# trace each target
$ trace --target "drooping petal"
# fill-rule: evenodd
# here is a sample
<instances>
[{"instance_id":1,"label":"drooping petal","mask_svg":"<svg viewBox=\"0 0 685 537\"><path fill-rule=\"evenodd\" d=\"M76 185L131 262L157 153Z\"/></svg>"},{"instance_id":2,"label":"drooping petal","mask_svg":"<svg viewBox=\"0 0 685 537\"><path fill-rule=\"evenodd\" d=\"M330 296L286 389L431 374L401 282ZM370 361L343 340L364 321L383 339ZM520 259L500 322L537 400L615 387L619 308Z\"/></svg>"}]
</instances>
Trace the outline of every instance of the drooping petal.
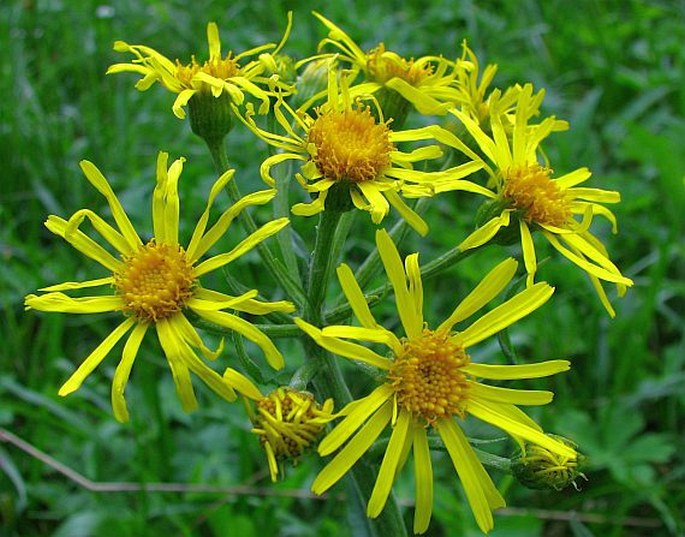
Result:
<instances>
[{"instance_id":1,"label":"drooping petal","mask_svg":"<svg viewBox=\"0 0 685 537\"><path fill-rule=\"evenodd\" d=\"M223 376L224 380L235 390L241 394L254 400L258 400L261 399L262 395L258 388L246 377L237 371L231 368L227 368Z\"/></svg>"},{"instance_id":2,"label":"drooping petal","mask_svg":"<svg viewBox=\"0 0 685 537\"><path fill-rule=\"evenodd\" d=\"M492 510L504 506L505 502L481 464L460 428L451 420L451 419L438 421L437 428L462 483L470 506L481 530L487 533L493 528L494 524Z\"/></svg>"},{"instance_id":3,"label":"drooping petal","mask_svg":"<svg viewBox=\"0 0 685 537\"><path fill-rule=\"evenodd\" d=\"M425 427L420 424L413 424L413 448L416 490L416 503L413 527L414 534L423 534L427 529L432 515L433 499L433 478L432 465Z\"/></svg>"},{"instance_id":4,"label":"drooping petal","mask_svg":"<svg viewBox=\"0 0 685 537\"><path fill-rule=\"evenodd\" d=\"M188 366L183 358L183 351L179 337L175 334L167 319L158 321L155 326L160 344L163 350L170 368L175 387L183 408L185 412L191 412L197 409L198 404L193 387Z\"/></svg>"},{"instance_id":5,"label":"drooping petal","mask_svg":"<svg viewBox=\"0 0 685 537\"><path fill-rule=\"evenodd\" d=\"M459 249L463 251L478 247L490 241L502 227L507 227L510 223L510 218L511 210L506 209L500 216L491 219L482 226L478 228L459 244Z\"/></svg>"},{"instance_id":6,"label":"drooping petal","mask_svg":"<svg viewBox=\"0 0 685 537\"><path fill-rule=\"evenodd\" d=\"M538 430L529 427L502 414L489 404L478 400L470 399L468 403L467 412L482 420L491 424L513 435L518 436L565 457L576 458L576 452L571 448L562 443L557 441Z\"/></svg>"},{"instance_id":7,"label":"drooping petal","mask_svg":"<svg viewBox=\"0 0 685 537\"><path fill-rule=\"evenodd\" d=\"M367 422L364 426L332 460L325 466L312 483L311 490L318 495L322 494L342 478L373 444L390 421L392 413L392 406L391 402L386 402Z\"/></svg>"},{"instance_id":8,"label":"drooping petal","mask_svg":"<svg viewBox=\"0 0 685 537\"><path fill-rule=\"evenodd\" d=\"M370 498L367 507L367 516L371 518L376 518L380 513L384 507L393 484L402 451L402 447L405 443L407 436L411 433L410 428L412 417L410 412L406 411L401 411L397 420L393 427L389 442L385 452L377 478Z\"/></svg>"},{"instance_id":9,"label":"drooping petal","mask_svg":"<svg viewBox=\"0 0 685 537\"><path fill-rule=\"evenodd\" d=\"M75 391L80 387L82 383L102 361L115 345L128 331L137 322L132 318L127 318L110 333L101 344L97 346L63 385L57 393L61 396L65 396Z\"/></svg>"},{"instance_id":10,"label":"drooping petal","mask_svg":"<svg viewBox=\"0 0 685 537\"><path fill-rule=\"evenodd\" d=\"M269 338L255 326L247 321L241 318L226 312L202 310L193 310L201 317L209 321L239 333L260 347L264 354L269 365L275 369L281 369L284 365L284 360L282 355Z\"/></svg>"},{"instance_id":11,"label":"drooping petal","mask_svg":"<svg viewBox=\"0 0 685 537\"><path fill-rule=\"evenodd\" d=\"M129 336L124 347L121 360L117 366L114 374L111 389L111 399L113 411L116 419L120 422L126 422L130 419L125 398L124 393L130 374L133 365L141 343L149 325L142 323L138 323Z\"/></svg>"},{"instance_id":12,"label":"drooping petal","mask_svg":"<svg viewBox=\"0 0 685 537\"><path fill-rule=\"evenodd\" d=\"M368 396L350 403L340 412L346 417L336 425L321 442L318 447L318 451L321 456L328 455L337 449L351 437L368 418L374 412L391 398L394 392L388 385L382 384L373 390Z\"/></svg>"}]
</instances>

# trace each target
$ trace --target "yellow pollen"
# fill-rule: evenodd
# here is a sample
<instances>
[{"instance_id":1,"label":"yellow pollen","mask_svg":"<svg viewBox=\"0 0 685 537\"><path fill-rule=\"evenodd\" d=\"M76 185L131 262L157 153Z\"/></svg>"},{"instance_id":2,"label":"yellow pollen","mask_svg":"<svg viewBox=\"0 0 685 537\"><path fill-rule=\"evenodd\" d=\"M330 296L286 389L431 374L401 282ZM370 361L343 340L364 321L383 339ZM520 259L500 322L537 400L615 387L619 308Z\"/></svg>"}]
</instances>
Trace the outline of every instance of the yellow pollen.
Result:
<instances>
[{"instance_id":1,"label":"yellow pollen","mask_svg":"<svg viewBox=\"0 0 685 537\"><path fill-rule=\"evenodd\" d=\"M525 221L529 223L536 223L561 227L568 221L571 216L569 204L564 192L560 189L550 177L552 170L538 165L524 167L510 168L504 175L504 185L503 196L511 202L515 209L521 212Z\"/></svg>"},{"instance_id":2,"label":"yellow pollen","mask_svg":"<svg viewBox=\"0 0 685 537\"><path fill-rule=\"evenodd\" d=\"M200 65L193 56L190 64L184 65L176 59L176 78L184 85L189 88L193 88L192 79L197 73L201 71L215 78L222 80L226 80L237 75L240 71L240 66L237 60L232 57L232 53L230 51L223 60L219 57L212 58Z\"/></svg>"},{"instance_id":3,"label":"yellow pollen","mask_svg":"<svg viewBox=\"0 0 685 537\"><path fill-rule=\"evenodd\" d=\"M114 275L116 293L122 298L124 312L134 315L140 322L155 322L168 317L181 310L187 300L191 297L195 279L192 273L192 266L187 262L184 250L180 247L157 242L153 239L132 255L123 257L124 267Z\"/></svg>"},{"instance_id":4,"label":"yellow pollen","mask_svg":"<svg viewBox=\"0 0 685 537\"><path fill-rule=\"evenodd\" d=\"M462 346L450 341L449 331L432 331L425 328L420 337L403 341L403 348L401 354L395 357L394 364L388 375L388 382L395 389L398 404L416 416L421 416L431 425L440 419L456 415L463 417L468 390L467 375L460 370L471 362Z\"/></svg>"},{"instance_id":5,"label":"yellow pollen","mask_svg":"<svg viewBox=\"0 0 685 537\"><path fill-rule=\"evenodd\" d=\"M383 84L393 78L399 78L416 87L420 82L432 74L433 70L432 66L428 64L420 66L415 63L414 60L408 60L399 57L386 55L386 50L384 44L382 43L367 54L367 70L369 78L374 81Z\"/></svg>"},{"instance_id":6,"label":"yellow pollen","mask_svg":"<svg viewBox=\"0 0 685 537\"><path fill-rule=\"evenodd\" d=\"M377 123L367 106L363 109L349 109L342 111L331 110L324 112L315 120L308 133L308 142L314 145L316 152L313 159L319 171L326 178L336 180L346 180L354 182L361 182L377 179L391 164L390 153L395 147L389 139L390 131L386 123Z\"/></svg>"}]
</instances>

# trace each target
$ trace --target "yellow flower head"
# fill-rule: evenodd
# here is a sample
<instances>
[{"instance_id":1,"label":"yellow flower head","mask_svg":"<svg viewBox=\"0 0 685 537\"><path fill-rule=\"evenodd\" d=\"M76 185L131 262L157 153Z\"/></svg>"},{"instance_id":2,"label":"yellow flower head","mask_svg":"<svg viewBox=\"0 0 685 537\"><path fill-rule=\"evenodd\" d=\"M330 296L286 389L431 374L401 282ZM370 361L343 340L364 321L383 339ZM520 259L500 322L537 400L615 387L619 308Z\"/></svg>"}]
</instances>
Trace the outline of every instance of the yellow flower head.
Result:
<instances>
[{"instance_id":1,"label":"yellow flower head","mask_svg":"<svg viewBox=\"0 0 685 537\"><path fill-rule=\"evenodd\" d=\"M438 172L425 172L412 169L413 163L441 157L442 152L437 145L424 146L410 152L398 150L397 143L427 140L435 140L446 143L459 143L455 136L437 126L393 132L391 122L377 119L370 106L360 99L353 99L350 93L349 77L343 75L338 82L338 72L331 66L328 71L327 101L315 110L314 116L302 110L295 111L280 98L274 107L274 114L287 135L269 132L260 128L249 113L242 119L253 132L268 143L284 151L265 159L260 168L262 179L271 186L276 185L271 173L271 167L287 160L298 160L304 163L295 177L304 190L316 197L312 202L293 205L292 212L297 215L312 216L326 209L326 199L334 186L349 190L349 197L356 208L369 212L374 223L380 223L388 213L391 205L416 230L424 236L428 230L427 225L404 201L400 195L412 198L428 196L447 190L488 190L462 179L482 167L482 163L470 161L457 167Z\"/></svg>"},{"instance_id":2,"label":"yellow flower head","mask_svg":"<svg viewBox=\"0 0 685 537\"><path fill-rule=\"evenodd\" d=\"M115 41L114 50L118 52L129 52L136 57L131 63L120 63L110 66L106 73L131 72L138 73L144 76L134 85L139 91L146 91L157 81L169 91L179 94L172 106L173 113L182 120L185 116L184 107L197 92L210 94L217 99L226 93L234 105L242 105L246 93L262 101L258 112L267 113L270 106L269 96L273 95L273 88L278 87L280 91L290 91L290 87L286 84L279 82L277 76L265 76L277 63L274 57L280 50L289 36L292 24L292 17L289 13L287 27L283 38L279 44L266 44L238 54L229 51L226 55L222 56L218 27L213 21L207 24L207 33L209 58L203 62L198 62L193 54L189 63L174 62L148 46L140 45L130 45L123 41ZM245 58L257 55L257 58L244 63Z\"/></svg>"},{"instance_id":3,"label":"yellow flower head","mask_svg":"<svg viewBox=\"0 0 685 537\"><path fill-rule=\"evenodd\" d=\"M504 125L502 114L490 114L491 136L471 117L458 110L451 111L464 125L487 158L483 162L495 190L488 195L494 202L495 214L458 246L463 250L473 248L489 242L502 229L512 224L518 227L529 286L533 281L537 266L532 231L540 231L553 247L572 262L586 271L602 303L612 317L615 313L599 280L615 283L621 296L632 283L610 260L604 245L588 230L595 215L603 215L612 225L612 232L617 233L616 217L602 204L619 203L619 192L576 186L590 179L591 173L587 168L580 168L555 179L551 167L540 163L538 156L540 144L560 123L552 116L535 125L528 125L530 104L532 97L532 85L528 84L521 89L516 102L513 131L509 138Z\"/></svg>"},{"instance_id":4,"label":"yellow flower head","mask_svg":"<svg viewBox=\"0 0 685 537\"><path fill-rule=\"evenodd\" d=\"M406 59L394 52L386 50L383 42L366 54L340 27L314 11L314 15L329 29L329 35L319 43L319 50L328 44L338 49L335 55L342 62L350 65L354 72L363 74L365 81L351 89L354 95L368 94L391 89L416 108L419 113L427 115L445 115L450 107L459 102L460 96L456 84L467 65L463 62L452 62L442 57L432 56L424 56L417 59ZM385 115L393 116L384 109Z\"/></svg>"},{"instance_id":5,"label":"yellow flower head","mask_svg":"<svg viewBox=\"0 0 685 537\"><path fill-rule=\"evenodd\" d=\"M400 337L377 323L350 268L344 264L337 268L341 286L361 326L328 326L320 329L298 318L296 323L322 347L337 354L378 368L384 372L385 380L369 395L348 405L340 414L346 416L319 444L319 454L326 456L343 447L318 475L312 486L314 493L321 494L337 482L371 446L389 425L391 430L390 438L367 509L368 517L377 517L384 507L396 475L413 451L416 492L415 533L424 533L431 519L433 496L433 477L427 432L433 429L441 439L463 484L467 497L480 528L486 532L493 528L492 510L504 506L505 502L476 456L458 422L468 414L500 428L520 442L524 440L569 458L575 457L574 449L544 434L536 423L519 409L517 405L543 405L552 401L553 393L546 391L512 389L487 385L480 380L513 380L546 377L569 369L569 361L558 360L522 365L490 365L472 362L468 352L470 347L507 327L542 306L552 295L553 289L545 283L537 283L496 307L459 332L454 326L470 317L503 291L515 275L517 263L511 258L497 265L439 326L431 329L423 320L423 291L417 253L408 256L403 264L395 245L385 229L375 235L380 256L393 289L404 336ZM386 357L348 339L387 345L392 356Z\"/></svg>"},{"instance_id":6,"label":"yellow flower head","mask_svg":"<svg viewBox=\"0 0 685 537\"><path fill-rule=\"evenodd\" d=\"M267 395L256 398L256 414L252 417L253 427L252 432L258 436L262 447L266 452L272 481L276 483L279 473L279 466L286 460L295 464L300 456L312 448L323 432L325 426L334 416L332 399L327 399L322 405L316 402L312 394L287 387L280 387Z\"/></svg>"},{"instance_id":7,"label":"yellow flower head","mask_svg":"<svg viewBox=\"0 0 685 537\"><path fill-rule=\"evenodd\" d=\"M216 197L233 177L233 170L226 171L212 186L206 209L197 223L187 248L179 244L179 199L177 185L185 159L178 159L167 169L168 153L160 152L157 161L157 181L152 201L153 238L144 244L134 228L107 180L90 161L81 161L81 167L88 181L106 198L116 225L112 226L90 209L81 209L67 220L51 215L46 222L46 228L107 269L109 276L82 282L68 282L43 288L40 295L30 294L25 299L26 307L42 311L86 314L118 311L124 319L85 360L60 389L59 394L65 396L77 390L85 379L100 363L120 339L130 332L114 375L112 386L112 404L115 417L120 421L127 421L129 416L123 393L138 350L146 331L153 325L166 356L184 409L191 412L197 405L189 372L196 374L215 392L230 401L236 398L233 386L205 364L197 355L197 350L208 360L215 360L222 351L223 341L216 351L209 350L184 314L187 309L207 321L235 331L257 344L263 351L269 364L276 369L283 367L283 357L268 337L253 325L227 310L257 314L294 310L293 305L283 301L270 303L256 300L257 289L236 297L201 287L202 276L233 261L287 225L289 219L283 218L267 223L228 252L200 261L201 257L222 237L238 214L248 206L268 203L276 192L272 190L259 191L245 197L223 212L214 224L207 230L211 207ZM114 251L115 255L79 229L86 219ZM90 296L72 297L62 292L100 287L108 292Z\"/></svg>"}]
</instances>

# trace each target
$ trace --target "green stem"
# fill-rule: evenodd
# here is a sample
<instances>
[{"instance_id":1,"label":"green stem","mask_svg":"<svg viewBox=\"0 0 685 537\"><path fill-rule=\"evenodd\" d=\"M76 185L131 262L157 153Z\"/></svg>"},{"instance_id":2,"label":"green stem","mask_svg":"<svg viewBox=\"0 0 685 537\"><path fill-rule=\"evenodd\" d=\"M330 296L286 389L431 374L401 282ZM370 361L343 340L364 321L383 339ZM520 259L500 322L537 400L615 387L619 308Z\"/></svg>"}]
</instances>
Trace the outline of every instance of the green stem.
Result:
<instances>
[{"instance_id":1,"label":"green stem","mask_svg":"<svg viewBox=\"0 0 685 537\"><path fill-rule=\"evenodd\" d=\"M307 300L300 284L285 269L266 244L261 243L256 247L267 268L278 282L291 300L292 300L301 307ZM205 139L218 173L223 173L230 168L228 157L223 139ZM257 226L249 212L245 210L239 214L239 219L245 231L250 234L257 230ZM243 198L235 180L227 182L226 190L234 203Z\"/></svg>"},{"instance_id":2,"label":"green stem","mask_svg":"<svg viewBox=\"0 0 685 537\"><path fill-rule=\"evenodd\" d=\"M331 210L324 210L321 214L310 265L307 289L308 301L305 305L304 316L307 321L321 327L323 319L322 309L336 254L341 252L344 233L336 233L343 213ZM308 371L301 371L298 380L302 384L311 373L311 381L320 399L332 397L340 409L353 399L345 382L337 360L308 337L304 341ZM385 508L377 519L368 519L370 533L376 537L398 536L402 537L408 535L396 500L392 494L388 498ZM360 501L352 504L361 510L371 496L378 470L366 457L362 457L353 467L350 474Z\"/></svg>"}]
</instances>

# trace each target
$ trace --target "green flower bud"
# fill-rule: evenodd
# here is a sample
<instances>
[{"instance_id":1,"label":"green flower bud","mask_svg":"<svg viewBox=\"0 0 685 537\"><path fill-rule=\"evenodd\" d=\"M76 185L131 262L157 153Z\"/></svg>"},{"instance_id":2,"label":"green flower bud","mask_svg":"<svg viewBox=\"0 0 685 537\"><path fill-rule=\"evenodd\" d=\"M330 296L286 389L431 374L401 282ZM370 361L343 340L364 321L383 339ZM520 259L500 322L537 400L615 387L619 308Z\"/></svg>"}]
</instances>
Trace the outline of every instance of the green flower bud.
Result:
<instances>
[{"instance_id":1,"label":"green flower bud","mask_svg":"<svg viewBox=\"0 0 685 537\"><path fill-rule=\"evenodd\" d=\"M220 96L216 97L209 91L199 91L191 97L188 103L189 111L189 116L191 128L194 133L209 143L216 143L221 141L230 131L233 125L233 111L231 106L232 102L230 95L226 92L222 92Z\"/></svg>"},{"instance_id":2,"label":"green flower bud","mask_svg":"<svg viewBox=\"0 0 685 537\"><path fill-rule=\"evenodd\" d=\"M526 442L523 450L513 457L511 467L514 477L523 485L532 489L552 489L560 491L571 485L577 490L579 490L576 480L580 477L587 480L586 476L580 471L587 458L578 452L575 460L552 452L536 444ZM576 449L578 445L566 438L557 435L549 434L547 435L572 448Z\"/></svg>"}]
</instances>

